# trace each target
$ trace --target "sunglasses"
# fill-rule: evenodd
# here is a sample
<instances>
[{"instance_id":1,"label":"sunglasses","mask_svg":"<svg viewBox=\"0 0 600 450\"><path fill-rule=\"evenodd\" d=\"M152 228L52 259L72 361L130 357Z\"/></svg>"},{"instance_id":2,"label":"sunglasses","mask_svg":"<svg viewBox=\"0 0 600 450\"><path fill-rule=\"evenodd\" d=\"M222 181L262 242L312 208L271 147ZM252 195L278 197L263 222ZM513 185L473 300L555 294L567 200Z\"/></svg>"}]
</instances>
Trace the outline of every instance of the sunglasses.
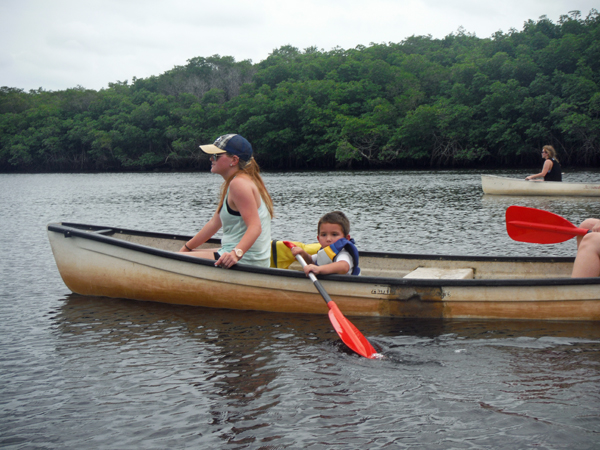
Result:
<instances>
[{"instance_id":1,"label":"sunglasses","mask_svg":"<svg viewBox=\"0 0 600 450\"><path fill-rule=\"evenodd\" d=\"M212 161L217 162L219 157L225 156L227 154L225 153L221 153L219 154L212 154L209 159Z\"/></svg>"}]
</instances>

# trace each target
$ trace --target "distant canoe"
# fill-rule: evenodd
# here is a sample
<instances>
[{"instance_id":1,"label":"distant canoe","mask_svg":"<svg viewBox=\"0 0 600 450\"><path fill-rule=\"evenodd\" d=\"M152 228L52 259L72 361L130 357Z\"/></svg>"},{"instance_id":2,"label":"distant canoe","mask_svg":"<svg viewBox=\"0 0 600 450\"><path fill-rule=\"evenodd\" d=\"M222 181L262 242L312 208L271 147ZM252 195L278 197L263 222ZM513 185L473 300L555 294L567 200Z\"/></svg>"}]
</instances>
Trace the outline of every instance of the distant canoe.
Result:
<instances>
[{"instance_id":1,"label":"distant canoe","mask_svg":"<svg viewBox=\"0 0 600 450\"><path fill-rule=\"evenodd\" d=\"M516 179L490 175L481 175L483 194L498 195L547 196L600 196L600 183L545 182L541 181L529 181L522 179Z\"/></svg>"}]
</instances>

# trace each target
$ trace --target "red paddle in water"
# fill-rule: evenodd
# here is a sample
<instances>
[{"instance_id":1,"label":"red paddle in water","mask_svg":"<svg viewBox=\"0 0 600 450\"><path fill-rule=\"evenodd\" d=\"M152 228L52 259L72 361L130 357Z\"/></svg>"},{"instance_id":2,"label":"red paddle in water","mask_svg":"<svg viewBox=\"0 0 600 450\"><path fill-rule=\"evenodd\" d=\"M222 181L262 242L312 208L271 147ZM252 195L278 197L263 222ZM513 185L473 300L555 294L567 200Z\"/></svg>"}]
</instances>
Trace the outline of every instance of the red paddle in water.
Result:
<instances>
[{"instance_id":1,"label":"red paddle in water","mask_svg":"<svg viewBox=\"0 0 600 450\"><path fill-rule=\"evenodd\" d=\"M567 220L560 216L553 213L533 208L517 206L510 206L506 211L506 223L508 235L514 240L524 242L544 244L550 244L563 242L577 236L581 236L587 234L590 230L577 227Z\"/></svg>"},{"instance_id":2,"label":"red paddle in water","mask_svg":"<svg viewBox=\"0 0 600 450\"><path fill-rule=\"evenodd\" d=\"M314 274L310 272L309 277L329 307L329 312L328 314L334 328L344 343L353 351L362 356L370 359L374 359L379 357L376 351L368 341L362 334L342 313L338 307L325 290ZM297 260L303 267L307 264L300 255L296 255ZM290 249L296 246L287 240L282 242Z\"/></svg>"}]
</instances>

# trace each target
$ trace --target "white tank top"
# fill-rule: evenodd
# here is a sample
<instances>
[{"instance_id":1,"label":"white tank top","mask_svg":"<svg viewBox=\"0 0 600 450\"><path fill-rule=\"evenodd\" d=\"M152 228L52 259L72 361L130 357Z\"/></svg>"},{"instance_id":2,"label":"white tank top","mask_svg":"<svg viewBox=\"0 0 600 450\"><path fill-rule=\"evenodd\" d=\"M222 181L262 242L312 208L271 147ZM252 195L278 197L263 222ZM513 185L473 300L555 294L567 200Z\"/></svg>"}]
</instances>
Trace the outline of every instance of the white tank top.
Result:
<instances>
[{"instance_id":1,"label":"white tank top","mask_svg":"<svg viewBox=\"0 0 600 450\"><path fill-rule=\"evenodd\" d=\"M239 263L254 265L264 267L270 267L271 239L271 216L264 202L261 197L261 204L258 210L262 231L260 235L252 246L243 256ZM231 210L227 202L228 200L229 189L224 199L224 203L219 214L221 220L223 233L222 242L222 247L218 253L231 252L238 245L243 236L247 232L247 227L239 212Z\"/></svg>"}]
</instances>

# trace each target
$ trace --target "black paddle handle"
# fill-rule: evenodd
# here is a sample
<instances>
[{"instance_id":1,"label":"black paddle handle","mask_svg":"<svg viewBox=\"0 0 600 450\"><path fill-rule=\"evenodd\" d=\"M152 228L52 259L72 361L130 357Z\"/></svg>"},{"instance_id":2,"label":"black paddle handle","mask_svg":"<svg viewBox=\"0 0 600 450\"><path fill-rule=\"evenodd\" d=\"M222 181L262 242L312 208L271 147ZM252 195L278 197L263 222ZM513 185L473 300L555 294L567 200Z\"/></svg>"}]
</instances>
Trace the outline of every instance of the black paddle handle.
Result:
<instances>
[{"instance_id":1,"label":"black paddle handle","mask_svg":"<svg viewBox=\"0 0 600 450\"><path fill-rule=\"evenodd\" d=\"M319 292L322 296L324 300L328 303L332 301L329 295L325 290L321 284L311 272L310 275L312 275L311 279L314 278L313 283Z\"/></svg>"}]
</instances>

